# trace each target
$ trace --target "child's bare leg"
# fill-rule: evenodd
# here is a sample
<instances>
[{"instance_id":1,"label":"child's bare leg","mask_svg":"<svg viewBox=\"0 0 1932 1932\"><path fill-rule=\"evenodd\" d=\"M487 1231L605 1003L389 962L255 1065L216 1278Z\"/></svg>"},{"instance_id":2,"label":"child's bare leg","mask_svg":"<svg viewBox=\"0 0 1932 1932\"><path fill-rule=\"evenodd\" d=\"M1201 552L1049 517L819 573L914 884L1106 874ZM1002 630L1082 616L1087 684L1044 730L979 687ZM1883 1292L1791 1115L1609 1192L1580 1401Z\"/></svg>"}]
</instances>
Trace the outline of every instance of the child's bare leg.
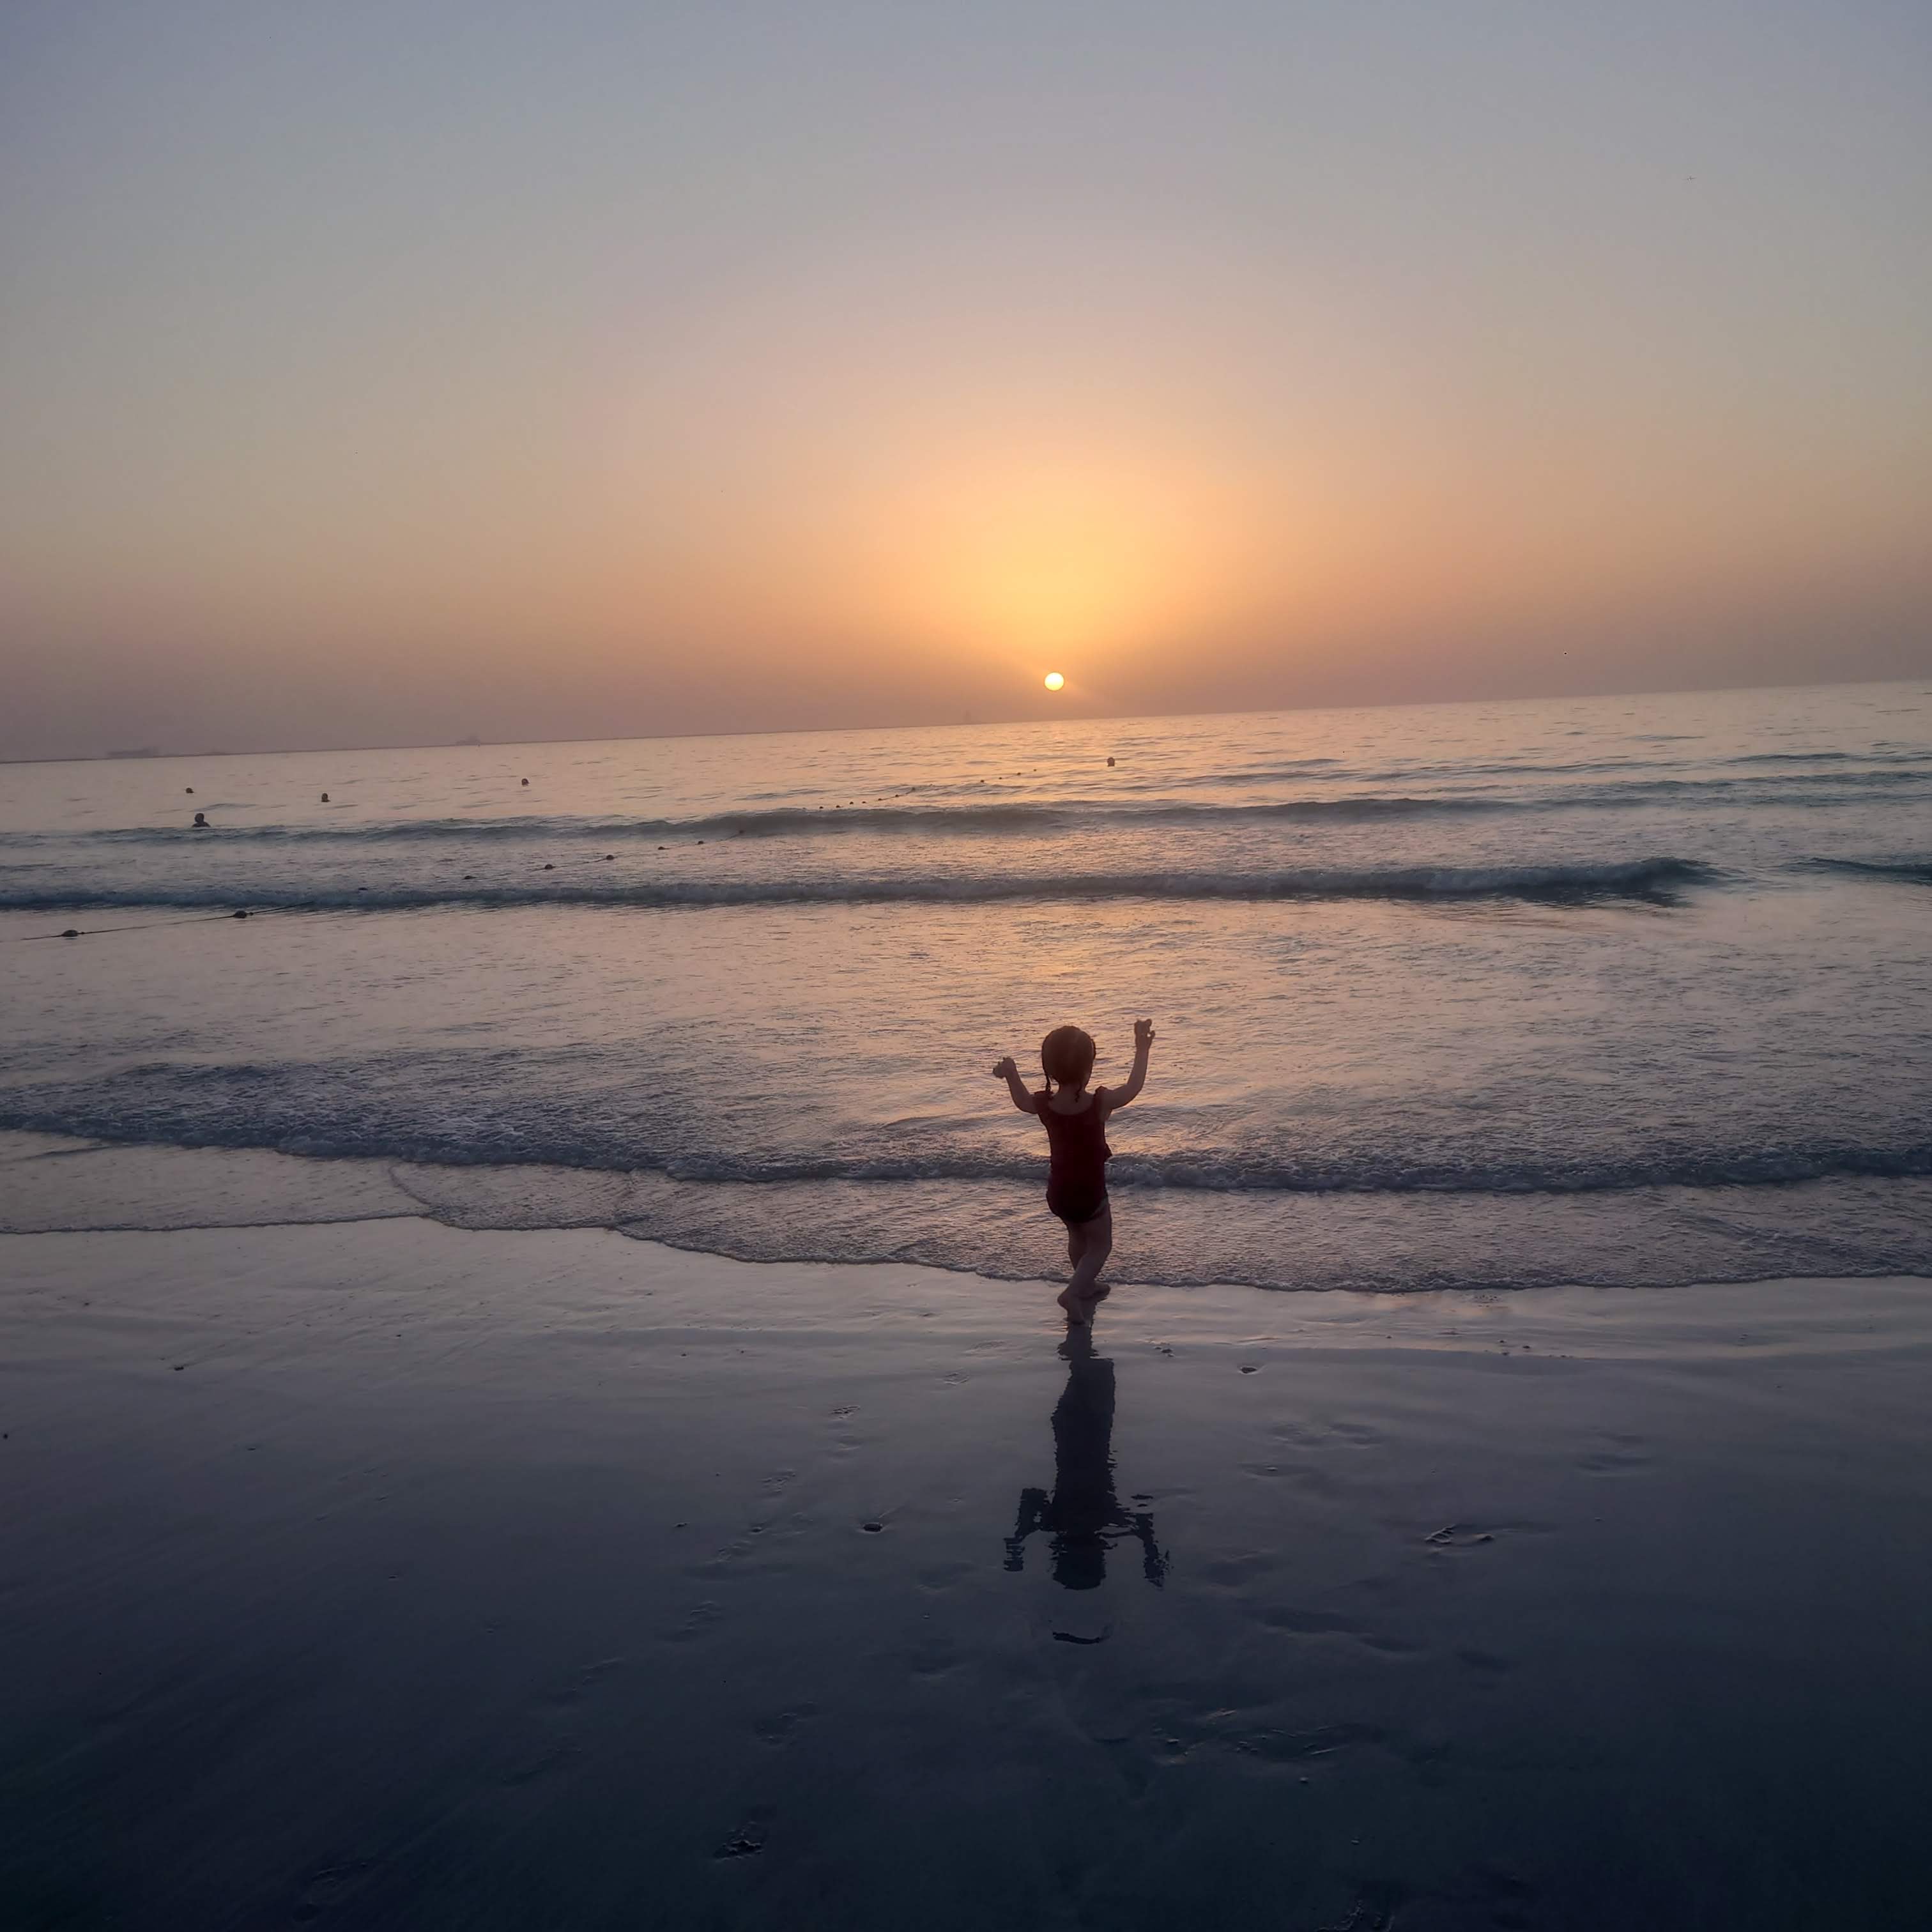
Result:
<instances>
[{"instance_id":1,"label":"child's bare leg","mask_svg":"<svg viewBox=\"0 0 1932 1932\"><path fill-rule=\"evenodd\" d=\"M1087 1225L1069 1223L1067 1231L1067 1249L1070 1263L1072 1264L1077 1278L1079 1265L1088 1247ZM1072 1324L1084 1326L1087 1319L1086 1312L1072 1282L1056 1299Z\"/></svg>"},{"instance_id":2,"label":"child's bare leg","mask_svg":"<svg viewBox=\"0 0 1932 1932\"><path fill-rule=\"evenodd\" d=\"M1089 1304L1098 1299L1097 1278L1112 1251L1111 1210L1109 1207L1076 1231L1082 1236L1082 1246L1066 1294L1060 1298L1064 1305Z\"/></svg>"},{"instance_id":3,"label":"child's bare leg","mask_svg":"<svg viewBox=\"0 0 1932 1932\"><path fill-rule=\"evenodd\" d=\"M1067 1226L1067 1250L1069 1261L1076 1274L1088 1244L1088 1224L1068 1222ZM1057 1298L1058 1304L1076 1324L1084 1322L1085 1311L1071 1285Z\"/></svg>"}]
</instances>

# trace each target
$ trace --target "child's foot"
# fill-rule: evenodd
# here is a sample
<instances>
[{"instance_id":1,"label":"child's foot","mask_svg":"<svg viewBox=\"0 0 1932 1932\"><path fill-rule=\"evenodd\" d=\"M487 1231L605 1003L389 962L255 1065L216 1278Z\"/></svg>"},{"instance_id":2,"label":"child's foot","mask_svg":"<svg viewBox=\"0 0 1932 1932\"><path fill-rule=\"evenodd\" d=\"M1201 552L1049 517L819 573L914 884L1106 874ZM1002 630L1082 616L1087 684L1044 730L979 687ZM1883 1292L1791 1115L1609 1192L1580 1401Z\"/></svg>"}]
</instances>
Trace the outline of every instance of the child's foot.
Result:
<instances>
[{"instance_id":1,"label":"child's foot","mask_svg":"<svg viewBox=\"0 0 1932 1932\"><path fill-rule=\"evenodd\" d=\"M1081 1326L1088 1325L1088 1318L1086 1306L1076 1297L1070 1286L1057 1298L1058 1303L1065 1312L1070 1323Z\"/></svg>"}]
</instances>

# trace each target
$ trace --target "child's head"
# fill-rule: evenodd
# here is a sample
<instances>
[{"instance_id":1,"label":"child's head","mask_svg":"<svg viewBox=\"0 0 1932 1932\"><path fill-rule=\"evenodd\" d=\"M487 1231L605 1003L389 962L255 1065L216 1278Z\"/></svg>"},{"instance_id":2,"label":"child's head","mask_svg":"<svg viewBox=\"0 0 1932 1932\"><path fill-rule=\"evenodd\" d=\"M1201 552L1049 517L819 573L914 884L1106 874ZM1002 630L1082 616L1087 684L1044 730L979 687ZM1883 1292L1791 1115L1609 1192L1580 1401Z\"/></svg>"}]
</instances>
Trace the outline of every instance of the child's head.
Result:
<instances>
[{"instance_id":1,"label":"child's head","mask_svg":"<svg viewBox=\"0 0 1932 1932\"><path fill-rule=\"evenodd\" d=\"M1095 1042L1085 1030L1068 1024L1054 1029L1045 1037L1041 1046L1041 1064L1049 1084L1058 1083L1078 1090L1084 1087L1091 1073L1096 1055Z\"/></svg>"}]
</instances>

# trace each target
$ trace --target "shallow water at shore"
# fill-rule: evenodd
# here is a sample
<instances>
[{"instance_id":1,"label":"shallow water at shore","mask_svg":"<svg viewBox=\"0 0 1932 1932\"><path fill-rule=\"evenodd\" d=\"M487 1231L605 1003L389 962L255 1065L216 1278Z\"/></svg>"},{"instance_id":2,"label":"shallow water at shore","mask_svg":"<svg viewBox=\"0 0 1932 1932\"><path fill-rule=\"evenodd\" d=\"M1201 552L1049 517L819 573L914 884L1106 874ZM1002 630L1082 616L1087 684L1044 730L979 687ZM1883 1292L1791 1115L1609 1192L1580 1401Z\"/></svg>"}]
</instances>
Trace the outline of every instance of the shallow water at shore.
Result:
<instances>
[{"instance_id":1,"label":"shallow water at shore","mask_svg":"<svg viewBox=\"0 0 1932 1932\"><path fill-rule=\"evenodd\" d=\"M984 1273L1036 1273L1051 1246L1037 1204L1042 1148L987 1070L1070 1018L1097 1035L1102 1080L1120 1078L1136 1014L1160 1025L1153 1081L1114 1136L1120 1271L1132 1280L1303 1288L1862 1275L1932 1268L1932 950L1923 943L1932 860L1932 695L1902 686L1249 718L17 768L0 772L0 927L14 1019L0 1058L0 1128L137 1147L269 1150L367 1165L429 1210L469 1226L601 1226L747 1258L920 1261ZM9 1167L4 1226L90 1226L129 1218L109 1190L90 1210L35 1220L40 1190ZM104 1189L142 1171L98 1162Z\"/></svg>"}]
</instances>

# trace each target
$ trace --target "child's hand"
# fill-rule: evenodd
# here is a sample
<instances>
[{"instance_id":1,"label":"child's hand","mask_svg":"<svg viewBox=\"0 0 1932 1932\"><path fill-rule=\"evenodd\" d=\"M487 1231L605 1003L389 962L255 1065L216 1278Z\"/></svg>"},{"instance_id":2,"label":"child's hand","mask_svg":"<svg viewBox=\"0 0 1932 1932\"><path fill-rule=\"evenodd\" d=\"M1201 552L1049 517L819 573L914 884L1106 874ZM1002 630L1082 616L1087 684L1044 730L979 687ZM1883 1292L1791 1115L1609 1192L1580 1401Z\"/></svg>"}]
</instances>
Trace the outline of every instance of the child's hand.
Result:
<instances>
[{"instance_id":1,"label":"child's hand","mask_svg":"<svg viewBox=\"0 0 1932 1932\"><path fill-rule=\"evenodd\" d=\"M1155 1036L1154 1028L1151 1020L1143 1018L1136 1021L1134 1027L1134 1036L1136 1051L1144 1052L1149 1048Z\"/></svg>"},{"instance_id":2,"label":"child's hand","mask_svg":"<svg viewBox=\"0 0 1932 1932\"><path fill-rule=\"evenodd\" d=\"M1017 1064L1010 1055L999 1060L992 1070L994 1076L1011 1081L1017 1077Z\"/></svg>"}]
</instances>

